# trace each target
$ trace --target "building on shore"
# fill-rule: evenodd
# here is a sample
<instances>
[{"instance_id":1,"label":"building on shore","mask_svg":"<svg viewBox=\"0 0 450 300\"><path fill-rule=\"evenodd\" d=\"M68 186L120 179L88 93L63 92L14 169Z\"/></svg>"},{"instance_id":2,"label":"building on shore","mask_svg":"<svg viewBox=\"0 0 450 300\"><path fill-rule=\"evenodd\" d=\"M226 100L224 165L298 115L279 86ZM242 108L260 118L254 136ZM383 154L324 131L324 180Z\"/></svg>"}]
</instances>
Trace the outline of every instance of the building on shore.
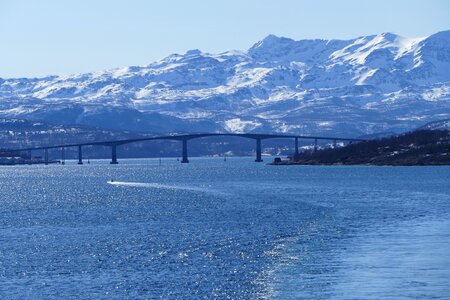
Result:
<instances>
[{"instance_id":1,"label":"building on shore","mask_svg":"<svg viewBox=\"0 0 450 300\"><path fill-rule=\"evenodd\" d=\"M29 164L40 164L45 163L44 159L41 158L43 157L35 156L37 157L32 157L30 152L23 152L15 150L7 149L0 149L0 165L8 165Z\"/></svg>"}]
</instances>

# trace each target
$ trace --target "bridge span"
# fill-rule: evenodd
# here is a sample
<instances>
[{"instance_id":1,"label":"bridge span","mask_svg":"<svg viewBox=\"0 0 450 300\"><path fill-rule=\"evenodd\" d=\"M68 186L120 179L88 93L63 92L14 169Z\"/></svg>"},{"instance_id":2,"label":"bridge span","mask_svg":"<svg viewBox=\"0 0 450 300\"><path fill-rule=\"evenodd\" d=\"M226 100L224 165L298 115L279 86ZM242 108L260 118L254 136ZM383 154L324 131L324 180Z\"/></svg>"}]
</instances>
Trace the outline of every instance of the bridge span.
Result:
<instances>
[{"instance_id":1,"label":"bridge span","mask_svg":"<svg viewBox=\"0 0 450 300\"><path fill-rule=\"evenodd\" d=\"M44 150L45 156L44 154L45 163L48 164L48 150L60 148L62 157L62 163L65 159L65 149L71 147L78 147L78 164L83 164L82 146L106 146L111 147L111 164L118 164L117 155L117 147L126 144L146 141L159 140L171 140L180 141L182 145L182 158L181 163L188 163L188 141L193 139L218 136L226 136L239 137L256 140L256 157L255 162L262 162L262 140L271 139L277 139L281 138L286 139L294 139L295 147L295 154L299 154L299 147L298 143L299 139L305 139L314 140L314 149L317 150L317 144L319 140L331 140L335 145L337 141L352 142L366 141L362 139L339 137L315 136L292 135L272 134L243 133L200 133L196 134L186 134L148 137L129 139L102 141L98 141L68 144L51 145L45 146L16 149L13 151L23 151Z\"/></svg>"}]
</instances>

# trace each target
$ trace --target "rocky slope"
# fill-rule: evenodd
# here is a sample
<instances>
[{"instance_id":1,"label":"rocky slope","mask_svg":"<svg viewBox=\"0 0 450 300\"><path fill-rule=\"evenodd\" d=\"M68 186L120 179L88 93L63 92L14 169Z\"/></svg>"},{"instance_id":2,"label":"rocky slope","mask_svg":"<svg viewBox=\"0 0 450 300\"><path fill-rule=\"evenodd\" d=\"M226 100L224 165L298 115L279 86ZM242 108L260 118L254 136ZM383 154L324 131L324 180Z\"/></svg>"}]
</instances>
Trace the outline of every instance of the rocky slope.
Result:
<instances>
[{"instance_id":1,"label":"rocky slope","mask_svg":"<svg viewBox=\"0 0 450 300\"><path fill-rule=\"evenodd\" d=\"M382 132L400 132L412 129L432 121L450 118L450 30L422 38L406 38L390 33L360 37L349 40L294 40L270 35L244 52L235 51L213 54L193 50L181 55L175 54L145 66L136 66L92 73L41 78L0 79L0 117L42 120L56 124L81 124L113 129L156 133L177 132L286 132L302 134L329 134L353 137Z\"/></svg>"}]
</instances>

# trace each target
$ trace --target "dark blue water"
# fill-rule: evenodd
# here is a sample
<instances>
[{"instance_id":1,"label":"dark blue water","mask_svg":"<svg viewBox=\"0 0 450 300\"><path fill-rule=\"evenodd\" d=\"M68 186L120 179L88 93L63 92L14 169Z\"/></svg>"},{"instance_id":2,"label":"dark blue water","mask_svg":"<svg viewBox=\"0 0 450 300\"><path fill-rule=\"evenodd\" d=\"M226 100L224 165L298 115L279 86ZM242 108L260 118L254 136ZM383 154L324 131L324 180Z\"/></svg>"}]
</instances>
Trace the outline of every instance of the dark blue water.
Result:
<instances>
[{"instance_id":1,"label":"dark blue water","mask_svg":"<svg viewBox=\"0 0 450 300\"><path fill-rule=\"evenodd\" d=\"M122 160L118 166L111 166L105 161L95 161L88 165L0 167L0 299L199 299L450 299L450 255L450 167L334 167L272 166L254 163L251 158L232 158L227 161L212 159L193 159L190 164L181 164L172 159L163 161L161 167L157 160Z\"/></svg>"}]
</instances>

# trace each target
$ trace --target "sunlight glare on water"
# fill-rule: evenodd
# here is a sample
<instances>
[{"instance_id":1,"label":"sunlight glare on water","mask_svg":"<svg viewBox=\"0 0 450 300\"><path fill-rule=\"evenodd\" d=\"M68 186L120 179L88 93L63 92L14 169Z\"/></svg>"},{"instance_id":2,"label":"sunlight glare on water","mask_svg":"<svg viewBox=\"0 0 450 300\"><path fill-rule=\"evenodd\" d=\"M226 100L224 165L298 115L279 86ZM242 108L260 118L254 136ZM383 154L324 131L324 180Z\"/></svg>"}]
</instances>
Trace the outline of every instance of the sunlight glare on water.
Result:
<instances>
[{"instance_id":1,"label":"sunlight glare on water","mask_svg":"<svg viewBox=\"0 0 450 300\"><path fill-rule=\"evenodd\" d=\"M219 158L193 158L189 164L181 164L174 159L153 160L122 160L119 165L110 165L107 161L95 160L89 165L68 165L0 167L1 228L0 233L0 297L4 299L119 298L145 299L152 298L175 299L210 298L225 299L448 299L450 295L447 280L450 276L450 256L447 250L450 240L449 211L450 213L450 167L351 167L273 166L254 163L252 158L230 158L225 162Z\"/></svg>"}]
</instances>

